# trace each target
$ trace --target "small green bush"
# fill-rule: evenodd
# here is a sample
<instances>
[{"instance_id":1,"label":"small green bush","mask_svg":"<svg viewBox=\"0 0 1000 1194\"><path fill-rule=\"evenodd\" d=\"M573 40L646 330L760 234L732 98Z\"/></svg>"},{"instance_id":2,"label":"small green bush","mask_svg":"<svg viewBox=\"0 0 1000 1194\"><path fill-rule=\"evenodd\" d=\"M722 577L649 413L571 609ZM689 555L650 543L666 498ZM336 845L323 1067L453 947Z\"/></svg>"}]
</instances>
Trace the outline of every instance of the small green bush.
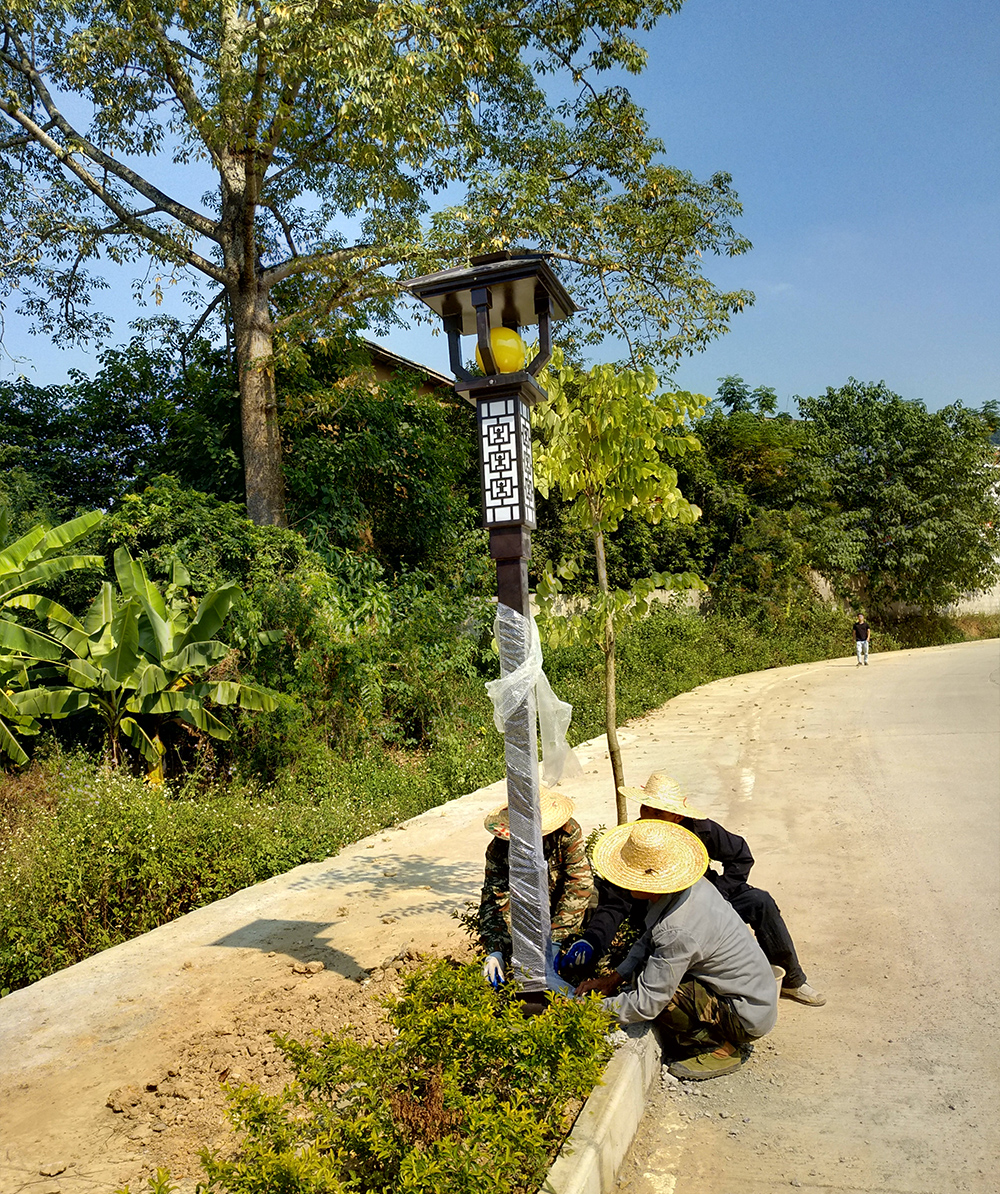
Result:
<instances>
[{"instance_id":1,"label":"small green bush","mask_svg":"<svg viewBox=\"0 0 1000 1194\"><path fill-rule=\"evenodd\" d=\"M597 998L573 1002L557 996L543 1014L526 1019L516 1001L496 994L483 980L478 965L458 967L439 961L406 978L403 995L388 1014L398 1034L389 1045L363 1044L343 1034L305 1043L276 1038L294 1068L297 1081L273 1097L250 1085L230 1091L231 1119L242 1138L230 1160L206 1151L201 1155L208 1182L198 1188L252 1194L281 1190L287 1194L338 1194L361 1190L371 1194L532 1194L539 1187L579 1104L597 1083L611 1051L606 1039L611 1019Z\"/></svg>"}]
</instances>

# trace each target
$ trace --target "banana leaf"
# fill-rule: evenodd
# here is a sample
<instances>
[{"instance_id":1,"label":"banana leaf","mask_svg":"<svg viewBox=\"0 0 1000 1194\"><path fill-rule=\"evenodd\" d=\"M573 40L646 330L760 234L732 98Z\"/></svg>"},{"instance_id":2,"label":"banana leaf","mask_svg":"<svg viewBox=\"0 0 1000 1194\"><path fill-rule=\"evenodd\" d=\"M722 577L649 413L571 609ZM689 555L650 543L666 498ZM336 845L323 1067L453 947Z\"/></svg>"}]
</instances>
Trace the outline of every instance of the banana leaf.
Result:
<instances>
[{"instance_id":1,"label":"banana leaf","mask_svg":"<svg viewBox=\"0 0 1000 1194\"><path fill-rule=\"evenodd\" d=\"M58 661L63 657L63 650L60 643L48 636L0 618L0 648L20 653L31 659Z\"/></svg>"},{"instance_id":2,"label":"banana leaf","mask_svg":"<svg viewBox=\"0 0 1000 1194\"><path fill-rule=\"evenodd\" d=\"M0 751L9 758L16 765L20 766L26 764L29 758L4 721L0 718Z\"/></svg>"},{"instance_id":3,"label":"banana leaf","mask_svg":"<svg viewBox=\"0 0 1000 1194\"><path fill-rule=\"evenodd\" d=\"M144 759L148 763L154 768L160 765L161 755L156 745L132 717L124 717L119 725L121 730Z\"/></svg>"},{"instance_id":4,"label":"banana leaf","mask_svg":"<svg viewBox=\"0 0 1000 1194\"><path fill-rule=\"evenodd\" d=\"M195 671L202 671L228 654L230 649L227 645L216 640L210 640L206 642L191 643L176 654L162 660L163 669L176 673L185 673Z\"/></svg>"},{"instance_id":5,"label":"banana leaf","mask_svg":"<svg viewBox=\"0 0 1000 1194\"><path fill-rule=\"evenodd\" d=\"M12 702L22 716L35 718L46 717L53 719L61 719L88 707L91 702L90 694L77 688L34 688L23 692L18 692L11 695Z\"/></svg>"},{"instance_id":6,"label":"banana leaf","mask_svg":"<svg viewBox=\"0 0 1000 1194\"><path fill-rule=\"evenodd\" d=\"M277 708L277 701L273 695L260 688L232 681L202 682L191 687L202 699L208 699L224 706L236 704L243 708L258 711L269 711Z\"/></svg>"},{"instance_id":7,"label":"banana leaf","mask_svg":"<svg viewBox=\"0 0 1000 1194\"><path fill-rule=\"evenodd\" d=\"M111 636L115 646L101 661L106 672L118 684L123 684L134 671L139 660L139 633L135 607L130 600L118 610L111 625Z\"/></svg>"},{"instance_id":8,"label":"banana leaf","mask_svg":"<svg viewBox=\"0 0 1000 1194\"><path fill-rule=\"evenodd\" d=\"M114 589L110 582L105 581L85 615L83 625L87 634L93 639L95 635L100 635L110 626L117 608Z\"/></svg>"},{"instance_id":9,"label":"banana leaf","mask_svg":"<svg viewBox=\"0 0 1000 1194\"><path fill-rule=\"evenodd\" d=\"M231 736L230 729L206 710L197 698L178 691L169 691L140 701L135 698L129 699L128 708L133 712L139 712L145 715L172 714L189 723L220 740L228 740Z\"/></svg>"},{"instance_id":10,"label":"banana leaf","mask_svg":"<svg viewBox=\"0 0 1000 1194\"><path fill-rule=\"evenodd\" d=\"M79 654L87 642L87 636L82 624L72 613L56 602L35 594L23 594L9 600L6 605L10 607L28 609L34 612L36 616L47 621L49 633L75 655Z\"/></svg>"},{"instance_id":11,"label":"banana leaf","mask_svg":"<svg viewBox=\"0 0 1000 1194\"><path fill-rule=\"evenodd\" d=\"M197 614L178 645L180 649L194 642L203 642L213 639L232 607L243 594L236 582L229 582L210 592L200 601Z\"/></svg>"}]
</instances>

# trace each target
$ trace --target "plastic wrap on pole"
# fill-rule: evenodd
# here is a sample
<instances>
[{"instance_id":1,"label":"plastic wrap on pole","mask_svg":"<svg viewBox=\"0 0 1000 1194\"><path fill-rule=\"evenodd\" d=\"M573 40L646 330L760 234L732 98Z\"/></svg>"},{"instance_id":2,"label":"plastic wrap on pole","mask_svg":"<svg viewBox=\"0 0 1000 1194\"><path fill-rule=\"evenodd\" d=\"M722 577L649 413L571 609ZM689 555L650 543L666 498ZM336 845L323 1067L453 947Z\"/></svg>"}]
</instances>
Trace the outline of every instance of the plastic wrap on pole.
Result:
<instances>
[{"instance_id":1,"label":"plastic wrap on pole","mask_svg":"<svg viewBox=\"0 0 1000 1194\"><path fill-rule=\"evenodd\" d=\"M514 975L527 992L562 986L552 967L548 869L543 854L538 792L538 773L535 694L541 672L541 650L534 622L501 603L498 607L496 631L501 663L501 679L486 685L494 704L496 727L504 733L510 834L509 874ZM562 732L563 750L559 758L566 759L565 732L571 710L560 701L566 711ZM556 741L556 730L545 730L550 741Z\"/></svg>"},{"instance_id":2,"label":"plastic wrap on pole","mask_svg":"<svg viewBox=\"0 0 1000 1194\"><path fill-rule=\"evenodd\" d=\"M524 661L508 674L504 674L503 662L504 652L501 645L501 679L485 683L494 707L494 723L499 733L504 733L506 722L533 688L535 692L539 728L542 745L542 780L548 786L555 785L563 775L574 776L582 774L582 768L566 738L572 715L572 706L556 697L543 670L543 658L539 635L533 618L528 618L500 603L494 628L498 644L508 643L512 657Z\"/></svg>"}]
</instances>

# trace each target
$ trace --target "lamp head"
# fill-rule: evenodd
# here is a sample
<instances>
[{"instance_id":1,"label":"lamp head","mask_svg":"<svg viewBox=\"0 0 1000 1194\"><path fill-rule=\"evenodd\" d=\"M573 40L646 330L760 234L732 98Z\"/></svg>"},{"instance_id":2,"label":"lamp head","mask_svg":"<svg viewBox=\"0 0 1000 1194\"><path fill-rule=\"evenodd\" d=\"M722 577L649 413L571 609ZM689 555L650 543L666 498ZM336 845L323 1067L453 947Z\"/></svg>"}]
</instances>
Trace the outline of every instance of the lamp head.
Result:
<instances>
[{"instance_id":1,"label":"lamp head","mask_svg":"<svg viewBox=\"0 0 1000 1194\"><path fill-rule=\"evenodd\" d=\"M522 327L539 324L540 351L527 368L532 380L551 357L550 322L573 314L577 308L549 264L546 254L531 252L505 252L472 259L471 267L451 269L407 280L403 284L409 292L424 302L441 317L448 335L452 369L459 381L456 388L469 389L474 380L461 363L460 336L477 335L477 359L488 377L503 373L519 372L523 367L514 354L509 356L501 348L499 361L493 350L493 333L505 328L515 332Z\"/></svg>"}]
</instances>

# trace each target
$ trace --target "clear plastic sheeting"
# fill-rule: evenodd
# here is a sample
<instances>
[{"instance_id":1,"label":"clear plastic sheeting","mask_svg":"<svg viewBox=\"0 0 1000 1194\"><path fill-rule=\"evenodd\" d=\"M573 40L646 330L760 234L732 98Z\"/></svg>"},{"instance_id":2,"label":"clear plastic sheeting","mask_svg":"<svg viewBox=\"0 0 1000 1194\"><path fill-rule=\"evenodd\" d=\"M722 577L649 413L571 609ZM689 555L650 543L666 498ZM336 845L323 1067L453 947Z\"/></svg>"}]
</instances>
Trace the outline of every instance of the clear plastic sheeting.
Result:
<instances>
[{"instance_id":1,"label":"clear plastic sheeting","mask_svg":"<svg viewBox=\"0 0 1000 1194\"><path fill-rule=\"evenodd\" d=\"M542 652L533 620L500 603L495 625L500 654L501 678L485 685L494 704L495 725L504 734L510 835L509 872L514 976L526 992L565 988L554 971L552 960L548 868L543 855L539 805L536 718L536 691L546 711L542 736L547 759L546 782L556 783L571 753L565 739L572 708L554 697L542 671Z\"/></svg>"},{"instance_id":2,"label":"clear plastic sheeting","mask_svg":"<svg viewBox=\"0 0 1000 1194\"><path fill-rule=\"evenodd\" d=\"M533 618L526 618L510 607L500 604L494 626L501 657L501 678L485 685L494 707L494 722L498 731L503 734L507 720L519 707L529 692L534 689L542 748L542 781L548 786L553 786L565 775L572 777L582 774L582 768L566 737L572 715L572 706L556 697L543 670L543 658L539 635ZM505 645L510 659L523 661L508 673L504 667Z\"/></svg>"}]
</instances>

